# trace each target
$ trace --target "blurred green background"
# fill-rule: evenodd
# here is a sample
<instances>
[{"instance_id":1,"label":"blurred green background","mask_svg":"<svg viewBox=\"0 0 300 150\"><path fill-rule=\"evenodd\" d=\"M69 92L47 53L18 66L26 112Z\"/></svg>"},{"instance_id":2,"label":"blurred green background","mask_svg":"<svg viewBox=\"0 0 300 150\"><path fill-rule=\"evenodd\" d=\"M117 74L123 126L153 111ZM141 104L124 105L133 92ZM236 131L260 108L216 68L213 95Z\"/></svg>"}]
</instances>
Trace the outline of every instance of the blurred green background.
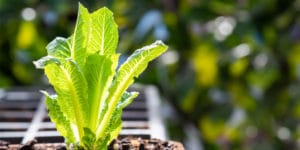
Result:
<instances>
[{"instance_id":1,"label":"blurred green background","mask_svg":"<svg viewBox=\"0 0 300 150\"><path fill-rule=\"evenodd\" d=\"M150 65L149 69L139 78L138 82L157 85L165 102L169 104L165 106L165 119L169 132L170 139L182 141L188 150L199 149L212 150L216 149L259 150L300 149L300 39L300 0L105 0L82 0L81 2L91 11L104 6L112 10L119 28L120 38L118 52L129 53L136 49L157 39L163 40L170 48L160 59ZM0 0L0 87L5 88L13 86L43 85L47 82L42 71L34 68L32 61L37 59L46 54L45 45L57 36L68 37L73 30L77 13L77 1L67 0Z\"/></svg>"}]
</instances>

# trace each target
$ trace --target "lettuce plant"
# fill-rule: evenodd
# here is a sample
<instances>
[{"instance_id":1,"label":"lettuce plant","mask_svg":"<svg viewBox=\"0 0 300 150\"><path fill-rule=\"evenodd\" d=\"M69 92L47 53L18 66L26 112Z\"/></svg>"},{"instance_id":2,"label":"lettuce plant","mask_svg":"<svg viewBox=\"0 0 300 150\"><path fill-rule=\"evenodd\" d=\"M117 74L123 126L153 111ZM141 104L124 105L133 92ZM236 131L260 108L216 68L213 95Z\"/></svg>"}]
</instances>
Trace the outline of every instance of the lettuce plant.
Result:
<instances>
[{"instance_id":1,"label":"lettuce plant","mask_svg":"<svg viewBox=\"0 0 300 150\"><path fill-rule=\"evenodd\" d=\"M121 117L122 109L132 102L138 94L137 92L127 92L128 87L134 82L134 78L138 77L146 68L149 62L162 54L168 47L158 40L154 43L137 50L122 64L117 69L119 54L115 53L118 42L118 29L113 17L113 13L108 8L103 8L91 13L83 6L79 4L78 16L74 32L69 38L58 37L48 44L46 48L48 55L34 62L35 66L43 69L55 91L56 95L51 95L42 90L46 98L46 104L51 121L54 122L59 133L64 137L67 144L75 149L106 149L111 140L117 137L121 129L122 125Z\"/></svg>"}]
</instances>

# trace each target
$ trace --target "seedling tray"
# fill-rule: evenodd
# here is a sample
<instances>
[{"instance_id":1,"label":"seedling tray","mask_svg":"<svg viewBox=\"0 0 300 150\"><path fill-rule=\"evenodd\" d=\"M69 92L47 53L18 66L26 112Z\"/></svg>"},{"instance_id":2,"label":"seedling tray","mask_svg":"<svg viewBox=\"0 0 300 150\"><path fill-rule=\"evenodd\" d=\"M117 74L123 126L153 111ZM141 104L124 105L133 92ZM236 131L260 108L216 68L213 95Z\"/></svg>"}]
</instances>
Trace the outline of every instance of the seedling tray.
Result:
<instances>
[{"instance_id":1,"label":"seedling tray","mask_svg":"<svg viewBox=\"0 0 300 150\"><path fill-rule=\"evenodd\" d=\"M50 88L32 87L18 87L5 90L1 89L0 92L0 140L8 141L12 144L23 144L31 140L35 139L40 143L59 143L64 142L63 138L58 133L55 128L55 125L52 123L47 115L47 111L44 102L44 96L38 91L41 89L48 89ZM145 139L156 138L164 140L166 139L165 129L162 123L162 121L159 115L159 96L157 90L154 86L149 86L135 85L130 88L130 91L139 91L140 95L135 99L133 103L124 109L122 114L123 126L119 138L130 137L140 137Z\"/></svg>"}]
</instances>

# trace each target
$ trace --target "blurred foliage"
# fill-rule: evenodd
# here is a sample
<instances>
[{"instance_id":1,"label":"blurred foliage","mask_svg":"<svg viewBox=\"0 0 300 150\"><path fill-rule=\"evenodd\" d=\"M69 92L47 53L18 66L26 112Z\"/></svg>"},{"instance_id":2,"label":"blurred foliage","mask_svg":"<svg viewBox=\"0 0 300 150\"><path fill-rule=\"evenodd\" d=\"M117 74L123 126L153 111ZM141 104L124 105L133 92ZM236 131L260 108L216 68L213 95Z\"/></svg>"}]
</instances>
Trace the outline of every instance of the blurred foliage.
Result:
<instances>
[{"instance_id":1,"label":"blurred foliage","mask_svg":"<svg viewBox=\"0 0 300 150\"><path fill-rule=\"evenodd\" d=\"M178 140L184 140L185 136L183 130L185 122L191 122L198 127L204 149L259 149L263 150L286 149L300 149L300 118L300 12L300 0L160 0L124 0L120 1L112 0L103 1L89 0L80 1L91 10L104 6L108 7L114 12L120 31L120 43L118 51L123 52L129 52L151 42L156 39L164 40L170 47L169 51L157 62L151 64L152 69L148 69L137 81L141 82L155 84L159 87L164 97L171 102L177 110L179 119L169 123L171 139ZM68 35L73 29L78 3L70 0L48 0L44 1L32 0L19 1L15 0L0 0L0 26L1 30L0 39L0 86L44 84L44 80L40 71L34 69L31 62L45 53L45 45L55 37ZM36 14L33 20L25 21L21 14L26 8L33 8Z\"/></svg>"}]
</instances>

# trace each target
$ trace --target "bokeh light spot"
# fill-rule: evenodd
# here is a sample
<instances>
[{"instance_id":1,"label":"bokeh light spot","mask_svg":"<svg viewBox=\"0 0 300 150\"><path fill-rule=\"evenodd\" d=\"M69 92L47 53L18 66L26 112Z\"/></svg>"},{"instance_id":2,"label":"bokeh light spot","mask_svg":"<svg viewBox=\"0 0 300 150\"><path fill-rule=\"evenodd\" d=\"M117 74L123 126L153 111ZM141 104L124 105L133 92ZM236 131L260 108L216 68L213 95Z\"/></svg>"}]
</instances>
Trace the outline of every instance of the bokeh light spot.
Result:
<instances>
[{"instance_id":1,"label":"bokeh light spot","mask_svg":"<svg viewBox=\"0 0 300 150\"><path fill-rule=\"evenodd\" d=\"M32 8L24 8L21 13L22 18L27 21L31 21L35 19L36 15L36 11Z\"/></svg>"}]
</instances>

